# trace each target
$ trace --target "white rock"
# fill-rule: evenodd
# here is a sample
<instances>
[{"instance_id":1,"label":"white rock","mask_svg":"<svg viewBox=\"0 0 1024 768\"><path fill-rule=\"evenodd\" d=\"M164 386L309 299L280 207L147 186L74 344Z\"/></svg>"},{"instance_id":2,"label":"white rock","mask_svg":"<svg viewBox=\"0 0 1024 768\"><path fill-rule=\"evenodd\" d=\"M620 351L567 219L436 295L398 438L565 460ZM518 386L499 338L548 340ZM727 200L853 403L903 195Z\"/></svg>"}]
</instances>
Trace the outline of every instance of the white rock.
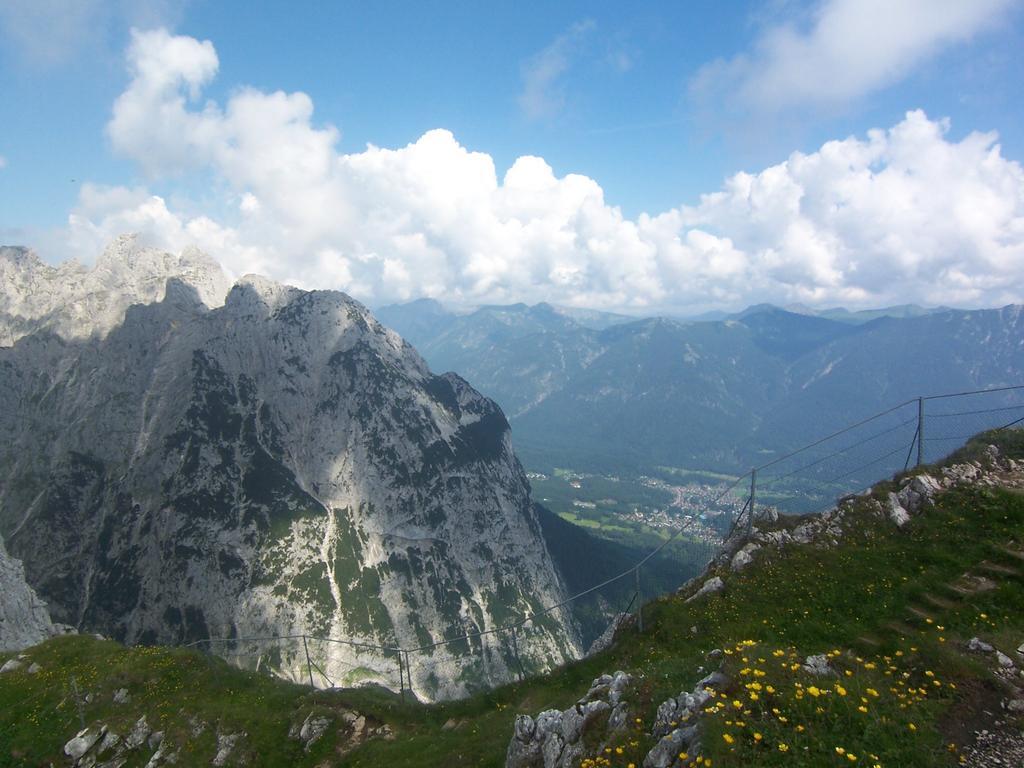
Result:
<instances>
[{"instance_id":1,"label":"white rock","mask_svg":"<svg viewBox=\"0 0 1024 768\"><path fill-rule=\"evenodd\" d=\"M620 670L615 672L612 680L609 686L608 699L609 703L613 706L618 705L624 698L628 687L633 682L633 677L623 671Z\"/></svg>"},{"instance_id":2,"label":"white rock","mask_svg":"<svg viewBox=\"0 0 1024 768\"><path fill-rule=\"evenodd\" d=\"M996 651L996 657L997 661L1000 666L1005 669L1011 669L1014 667L1014 663L1012 659L1011 659L1000 651Z\"/></svg>"},{"instance_id":3,"label":"white rock","mask_svg":"<svg viewBox=\"0 0 1024 768\"><path fill-rule=\"evenodd\" d=\"M801 667L807 672L819 676L833 675L835 672L831 667L827 656L823 654L808 656Z\"/></svg>"},{"instance_id":4,"label":"white rock","mask_svg":"<svg viewBox=\"0 0 1024 768\"><path fill-rule=\"evenodd\" d=\"M888 518L900 528L910 521L910 515L906 509L902 506L899 499L895 493L890 492L887 497L888 511Z\"/></svg>"},{"instance_id":5,"label":"white rock","mask_svg":"<svg viewBox=\"0 0 1024 768\"><path fill-rule=\"evenodd\" d=\"M731 561L730 567L734 571L739 571L743 569L753 562L753 554L761 548L757 543L750 542L736 552Z\"/></svg>"},{"instance_id":6,"label":"white rock","mask_svg":"<svg viewBox=\"0 0 1024 768\"><path fill-rule=\"evenodd\" d=\"M238 742L244 736L243 732L233 734L218 734L217 739L217 751L211 765L219 767L226 765L227 761Z\"/></svg>"},{"instance_id":7,"label":"white rock","mask_svg":"<svg viewBox=\"0 0 1024 768\"><path fill-rule=\"evenodd\" d=\"M2 538L0 538L0 651L19 650L37 644L56 633L50 618L46 605L26 582L22 562L7 553Z\"/></svg>"},{"instance_id":8,"label":"white rock","mask_svg":"<svg viewBox=\"0 0 1024 768\"><path fill-rule=\"evenodd\" d=\"M716 576L707 580L695 594L688 598L685 602L689 603L709 594L713 594L722 591L725 585L721 578Z\"/></svg>"},{"instance_id":9,"label":"white rock","mask_svg":"<svg viewBox=\"0 0 1024 768\"><path fill-rule=\"evenodd\" d=\"M975 652L989 653L994 650L993 646L981 640L977 637L974 637L969 640L968 645L968 650Z\"/></svg>"},{"instance_id":10,"label":"white rock","mask_svg":"<svg viewBox=\"0 0 1024 768\"><path fill-rule=\"evenodd\" d=\"M324 735L331 724L331 719L324 716L320 716L314 717L313 713L310 713L303 723L299 731L299 738L303 741L305 751L309 751L312 746Z\"/></svg>"},{"instance_id":11,"label":"white rock","mask_svg":"<svg viewBox=\"0 0 1024 768\"><path fill-rule=\"evenodd\" d=\"M115 733L111 731L107 731L97 747L95 753L97 757L101 757L105 754L115 749L121 742L121 738Z\"/></svg>"},{"instance_id":12,"label":"white rock","mask_svg":"<svg viewBox=\"0 0 1024 768\"><path fill-rule=\"evenodd\" d=\"M697 730L695 726L677 728L659 740L655 746L648 752L643 762L644 768L668 768L677 764L677 757L680 752L691 748L697 736Z\"/></svg>"},{"instance_id":13,"label":"white rock","mask_svg":"<svg viewBox=\"0 0 1024 768\"><path fill-rule=\"evenodd\" d=\"M145 715L143 715L135 723L132 730L125 739L125 748L130 751L143 745L146 741L151 732L151 728L149 726Z\"/></svg>"},{"instance_id":14,"label":"white rock","mask_svg":"<svg viewBox=\"0 0 1024 768\"><path fill-rule=\"evenodd\" d=\"M170 748L167 743L161 743L147 763L145 768L156 768L164 764L173 764L177 762L177 753Z\"/></svg>"},{"instance_id":15,"label":"white rock","mask_svg":"<svg viewBox=\"0 0 1024 768\"><path fill-rule=\"evenodd\" d=\"M105 727L100 730L94 730L87 728L80 731L70 740L64 746L64 753L74 761L78 761L101 739L105 732Z\"/></svg>"}]
</instances>

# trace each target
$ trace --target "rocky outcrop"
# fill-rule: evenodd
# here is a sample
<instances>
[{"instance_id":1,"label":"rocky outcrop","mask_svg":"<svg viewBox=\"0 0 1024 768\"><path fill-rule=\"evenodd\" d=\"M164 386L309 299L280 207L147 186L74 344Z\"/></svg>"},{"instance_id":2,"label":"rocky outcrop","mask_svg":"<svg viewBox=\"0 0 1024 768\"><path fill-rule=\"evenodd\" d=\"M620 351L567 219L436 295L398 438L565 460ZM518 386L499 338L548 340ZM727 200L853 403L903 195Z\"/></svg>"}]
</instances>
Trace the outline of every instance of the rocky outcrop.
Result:
<instances>
[{"instance_id":1,"label":"rocky outcrop","mask_svg":"<svg viewBox=\"0 0 1024 768\"><path fill-rule=\"evenodd\" d=\"M804 671L815 676L830 676L836 674L830 665L829 658L826 654L811 655L807 657L801 666Z\"/></svg>"},{"instance_id":2,"label":"rocky outcrop","mask_svg":"<svg viewBox=\"0 0 1024 768\"><path fill-rule=\"evenodd\" d=\"M679 754L684 752L694 758L700 751L699 734L699 717L705 706L712 698L712 692L723 690L730 681L721 671L715 671L700 680L691 691L683 691L677 696L664 701L658 708L651 735L658 739L655 745L647 754L643 763L644 768L666 768L679 764Z\"/></svg>"},{"instance_id":3,"label":"rocky outcrop","mask_svg":"<svg viewBox=\"0 0 1024 768\"><path fill-rule=\"evenodd\" d=\"M518 668L507 635L489 632L511 617L535 615L517 639L524 669L535 673L580 655L580 642L568 608L541 614L541 607L562 602L566 592L542 538L524 472L513 454L508 424L500 409L454 374L434 375L410 345L378 323L365 307L339 292L306 292L250 276L233 287L223 306L211 309L195 286L180 279L168 279L161 302L127 308L122 325L80 341L39 331L0 351L0 530L12 554L23 559L26 580L49 605L53 619L127 642L178 644L210 637L325 636L377 646L413 648L468 634L470 639L410 655L412 688L421 699L453 697L509 679ZM378 684L399 688L395 653L339 643L309 642L317 685ZM296 680L309 679L303 644L296 640L262 644L220 643L206 649Z\"/></svg>"},{"instance_id":4,"label":"rocky outcrop","mask_svg":"<svg viewBox=\"0 0 1024 768\"><path fill-rule=\"evenodd\" d=\"M686 599L686 602L693 602L707 595L719 592L724 589L725 584L721 577L713 576L704 581L700 587L696 592Z\"/></svg>"},{"instance_id":5,"label":"rocky outcrop","mask_svg":"<svg viewBox=\"0 0 1024 768\"><path fill-rule=\"evenodd\" d=\"M151 767L180 764L222 766L261 765L247 733L241 730L224 730L215 725L191 716L189 733L174 737L153 729L145 714L119 733L106 723L96 722L79 731L65 743L63 750L67 765L79 768L118 768L127 764ZM292 723L288 732L288 738L301 743L304 752L308 753L324 739L331 737L334 755L340 759L372 739L393 740L391 727L348 709L324 709L308 713L304 720ZM208 730L214 734L212 741L198 741Z\"/></svg>"},{"instance_id":6,"label":"rocky outcrop","mask_svg":"<svg viewBox=\"0 0 1024 768\"><path fill-rule=\"evenodd\" d=\"M820 514L811 515L792 528L761 525L754 526L750 542L741 531L728 541L714 565L720 569L741 570L752 562L757 551L764 547L807 544L819 546L835 546L844 537L847 516L856 507L887 519L901 528L928 508L937 493L960 484L977 484L986 485L1019 483L1024 469L1019 462L1002 455L996 446L988 445L984 453L984 462L976 460L948 465L932 470L935 474L920 472L903 478L896 489L887 493L881 501L865 493L841 498L836 506Z\"/></svg>"},{"instance_id":7,"label":"rocky outcrop","mask_svg":"<svg viewBox=\"0 0 1024 768\"><path fill-rule=\"evenodd\" d=\"M739 571L745 568L753 562L755 553L761 548L761 545L755 542L748 542L733 555L730 564L731 571Z\"/></svg>"},{"instance_id":8,"label":"rocky outcrop","mask_svg":"<svg viewBox=\"0 0 1024 768\"><path fill-rule=\"evenodd\" d=\"M587 693L573 706L563 711L552 709L543 711L534 718L528 715L520 715L516 718L513 735L506 752L506 768L575 768L586 755L599 753L611 739L624 734L630 721L633 678L620 670L613 675L603 675L595 679Z\"/></svg>"},{"instance_id":9,"label":"rocky outcrop","mask_svg":"<svg viewBox=\"0 0 1024 768\"><path fill-rule=\"evenodd\" d=\"M535 717L521 715L516 718L513 735L506 753L506 768L575 768L588 756L602 756L605 748L626 735L635 713L630 702L634 679L622 671L596 678L585 696L572 707L563 711L552 709L541 712ZM666 768L680 764L679 755L685 751L692 759L700 753L700 714L716 692L725 689L731 682L721 671L714 671L698 681L693 688L663 702L658 708L651 735L657 740L643 760L643 768Z\"/></svg>"},{"instance_id":10,"label":"rocky outcrop","mask_svg":"<svg viewBox=\"0 0 1024 768\"><path fill-rule=\"evenodd\" d=\"M52 622L45 604L26 582L22 563L8 554L0 537L0 651L21 650L42 641L60 631Z\"/></svg>"},{"instance_id":11,"label":"rocky outcrop","mask_svg":"<svg viewBox=\"0 0 1024 768\"><path fill-rule=\"evenodd\" d=\"M154 732L148 723L146 717L142 716L136 721L127 735L123 737L112 730L104 723L82 729L64 745L63 753L69 759L67 764L79 768L119 768L130 762L152 768L177 763L180 750L164 739L163 732Z\"/></svg>"},{"instance_id":12,"label":"rocky outcrop","mask_svg":"<svg viewBox=\"0 0 1024 768\"><path fill-rule=\"evenodd\" d=\"M634 614L623 613L619 613L614 616L606 629L592 642L585 655L588 657L598 654L611 647L619 630L632 624L635 619Z\"/></svg>"}]
</instances>

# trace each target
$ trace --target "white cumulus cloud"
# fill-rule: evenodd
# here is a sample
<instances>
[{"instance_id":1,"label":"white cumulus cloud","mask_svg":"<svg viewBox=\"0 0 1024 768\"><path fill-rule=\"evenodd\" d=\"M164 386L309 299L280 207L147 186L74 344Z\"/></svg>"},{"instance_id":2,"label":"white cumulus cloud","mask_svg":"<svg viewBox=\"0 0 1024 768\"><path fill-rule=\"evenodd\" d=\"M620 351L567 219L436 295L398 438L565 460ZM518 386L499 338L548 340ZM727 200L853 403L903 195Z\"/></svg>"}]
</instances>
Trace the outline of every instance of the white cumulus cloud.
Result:
<instances>
[{"instance_id":1,"label":"white cumulus cloud","mask_svg":"<svg viewBox=\"0 0 1024 768\"><path fill-rule=\"evenodd\" d=\"M743 107L772 112L794 106L842 104L892 84L907 75L914 66L948 45L965 41L998 21L1015 0L822 0L806 25L792 21L771 25L762 31L750 52L712 62L701 69L691 84L696 92L733 98Z\"/></svg>"},{"instance_id":2,"label":"white cumulus cloud","mask_svg":"<svg viewBox=\"0 0 1024 768\"><path fill-rule=\"evenodd\" d=\"M252 271L308 287L339 288L375 304L427 295L454 303L537 301L648 312L742 305L762 301L863 306L909 302L991 305L1024 300L1024 168L1002 156L994 133L973 133L959 141L949 140L947 123L913 111L894 127L831 143L755 173L738 173L694 205L628 218L607 202L600 184L584 175L557 176L541 157L521 157L500 176L490 155L465 148L446 130L431 130L403 148L341 152L339 130L315 124L311 99L305 94L237 89L224 105L203 100L202 90L217 73L217 56L211 44L158 31L137 34L129 52L132 81L116 102L108 130L115 149L157 177L197 171L224 191L220 218L195 213L194 203L178 200L173 204L143 188L85 186L69 227L70 248L81 256L97 254L105 240L126 231L140 231L153 242L175 250L193 243L219 258L236 275Z\"/></svg>"}]
</instances>

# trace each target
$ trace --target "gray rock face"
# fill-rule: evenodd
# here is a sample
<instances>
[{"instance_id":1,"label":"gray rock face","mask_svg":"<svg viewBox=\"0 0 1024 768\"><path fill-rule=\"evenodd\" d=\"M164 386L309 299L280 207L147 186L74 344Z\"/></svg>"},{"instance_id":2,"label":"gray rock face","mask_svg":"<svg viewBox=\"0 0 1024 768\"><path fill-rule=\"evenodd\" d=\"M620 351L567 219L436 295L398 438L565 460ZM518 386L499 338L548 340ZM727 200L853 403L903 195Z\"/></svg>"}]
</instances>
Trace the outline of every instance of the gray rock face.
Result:
<instances>
[{"instance_id":1,"label":"gray rock face","mask_svg":"<svg viewBox=\"0 0 1024 768\"><path fill-rule=\"evenodd\" d=\"M888 518L899 527L903 526L911 520L909 512L903 507L897 494L890 492L887 497Z\"/></svg>"},{"instance_id":2,"label":"gray rock face","mask_svg":"<svg viewBox=\"0 0 1024 768\"><path fill-rule=\"evenodd\" d=\"M995 651L993 646L977 637L972 637L968 643L968 649L975 652L988 653Z\"/></svg>"},{"instance_id":3,"label":"gray rock face","mask_svg":"<svg viewBox=\"0 0 1024 768\"><path fill-rule=\"evenodd\" d=\"M600 751L610 738L627 727L630 713L628 699L633 677L620 671L612 675L603 675L595 679L586 695L573 706L563 711L552 709L539 713L536 719L528 715L520 715L516 718L513 734L506 753L506 768L576 768L588 752L587 744L591 744L590 751Z\"/></svg>"},{"instance_id":4,"label":"gray rock face","mask_svg":"<svg viewBox=\"0 0 1024 768\"><path fill-rule=\"evenodd\" d=\"M827 655L822 654L807 657L802 665L803 669L810 674L821 676L830 676L835 674L829 663Z\"/></svg>"},{"instance_id":5,"label":"gray rock face","mask_svg":"<svg viewBox=\"0 0 1024 768\"><path fill-rule=\"evenodd\" d=\"M48 330L66 339L81 339L105 334L122 323L126 311L131 304L149 304L163 299L168 278L178 278L195 289L203 303L211 307L222 305L231 284L220 266L211 258L193 247L177 255L145 247L134 235L124 235L113 241L90 268L73 261L54 267L45 263L31 250L15 247L0 247L0 346L11 346L17 339L39 330Z\"/></svg>"},{"instance_id":6,"label":"gray rock face","mask_svg":"<svg viewBox=\"0 0 1024 768\"><path fill-rule=\"evenodd\" d=\"M57 632L52 623L46 605L26 582L22 563L8 554L0 536L0 651L20 650L33 645L46 639Z\"/></svg>"},{"instance_id":7,"label":"gray rock face","mask_svg":"<svg viewBox=\"0 0 1024 768\"><path fill-rule=\"evenodd\" d=\"M238 743L244 735L243 733L236 733L234 734L219 734L217 737L217 751L211 764L218 767L226 765L233 751Z\"/></svg>"},{"instance_id":8,"label":"gray rock face","mask_svg":"<svg viewBox=\"0 0 1024 768\"><path fill-rule=\"evenodd\" d=\"M146 742L152 731L148 724L146 716L142 715L136 722L124 742L125 749L130 750L136 749Z\"/></svg>"},{"instance_id":9,"label":"gray rock face","mask_svg":"<svg viewBox=\"0 0 1024 768\"><path fill-rule=\"evenodd\" d=\"M326 733L332 722L330 718L322 715L316 716L311 712L301 724L296 723L289 731L289 737L299 740L303 743L304 751L308 752L312 746Z\"/></svg>"},{"instance_id":10,"label":"gray rock face","mask_svg":"<svg viewBox=\"0 0 1024 768\"><path fill-rule=\"evenodd\" d=\"M67 742L64 747L64 753L74 761L79 761L105 734L105 729L101 730L87 729L77 732L76 736Z\"/></svg>"},{"instance_id":11,"label":"gray rock face","mask_svg":"<svg viewBox=\"0 0 1024 768\"><path fill-rule=\"evenodd\" d=\"M629 623L633 614L621 613L617 613L603 633L592 642L586 653L588 657L598 654L611 647L614 642L615 636L620 628Z\"/></svg>"},{"instance_id":12,"label":"gray rock face","mask_svg":"<svg viewBox=\"0 0 1024 768\"><path fill-rule=\"evenodd\" d=\"M696 726L690 726L683 728L677 728L661 738L645 757L643 764L644 768L667 768L678 764L678 755L682 752L689 750L697 751L695 744L698 733Z\"/></svg>"},{"instance_id":13,"label":"gray rock face","mask_svg":"<svg viewBox=\"0 0 1024 768\"><path fill-rule=\"evenodd\" d=\"M730 679L720 671L714 671L696 683L691 692L682 691L677 697L668 699L659 706L651 734L659 740L646 756L642 766L646 768L666 768L677 764L678 755L682 752L689 752L693 758L700 752L698 719L704 707L711 698L711 691L720 691L729 685Z\"/></svg>"},{"instance_id":14,"label":"gray rock face","mask_svg":"<svg viewBox=\"0 0 1024 768\"><path fill-rule=\"evenodd\" d=\"M753 555L761 548L760 545L754 542L749 542L738 551L734 555L731 560L730 566L733 571L739 571L745 568L753 562Z\"/></svg>"},{"instance_id":15,"label":"gray rock face","mask_svg":"<svg viewBox=\"0 0 1024 768\"><path fill-rule=\"evenodd\" d=\"M925 504L930 502L933 496L943 489L937 480L926 474L920 474L912 477L904 481L901 489L897 495L900 505L911 514L917 514Z\"/></svg>"},{"instance_id":16,"label":"gray rock face","mask_svg":"<svg viewBox=\"0 0 1024 768\"><path fill-rule=\"evenodd\" d=\"M233 287L223 307L210 309L195 288L179 279L169 279L161 302L127 309L122 326L80 342L37 332L0 351L0 432L9 437L0 446L0 533L25 564L26 579L50 605L54 619L130 642L180 643L210 637L308 634L406 648L495 627L504 616L533 613L565 596L530 502L528 481L512 450L509 426L499 408L453 374L433 375L416 352L344 293L302 291L250 276ZM503 637L496 634L410 656L413 687L420 699L450 698L512 677ZM312 641L309 651L327 679L346 686L370 681L397 687L395 655ZM579 642L570 613L541 614L519 634L523 665L535 672L579 655ZM215 646L210 649L242 663L258 663L296 681L307 679L301 641L260 646Z\"/></svg>"},{"instance_id":17,"label":"gray rock face","mask_svg":"<svg viewBox=\"0 0 1024 768\"><path fill-rule=\"evenodd\" d=\"M725 585L723 580L719 577L715 576L705 581L698 591L685 601L689 603L697 600L709 594L713 594L722 591Z\"/></svg>"}]
</instances>

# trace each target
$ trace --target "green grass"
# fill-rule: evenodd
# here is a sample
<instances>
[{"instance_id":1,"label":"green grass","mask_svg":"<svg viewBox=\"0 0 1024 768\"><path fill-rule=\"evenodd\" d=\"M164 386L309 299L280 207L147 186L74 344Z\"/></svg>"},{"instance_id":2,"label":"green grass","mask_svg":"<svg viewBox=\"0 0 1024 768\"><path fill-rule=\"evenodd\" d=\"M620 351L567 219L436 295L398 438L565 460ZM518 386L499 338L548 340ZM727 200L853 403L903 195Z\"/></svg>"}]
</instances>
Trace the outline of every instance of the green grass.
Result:
<instances>
[{"instance_id":1,"label":"green grass","mask_svg":"<svg viewBox=\"0 0 1024 768\"><path fill-rule=\"evenodd\" d=\"M725 474L708 470L690 469L681 467L661 466L656 466L655 469L657 473L668 476L671 479L683 478L688 482L731 482L737 479L736 475Z\"/></svg>"},{"instance_id":2,"label":"green grass","mask_svg":"<svg viewBox=\"0 0 1024 768\"><path fill-rule=\"evenodd\" d=\"M627 527L610 523L603 519L596 519L575 514L571 512L562 512L558 515L563 519L578 526L608 533L617 533L630 534L634 532Z\"/></svg>"},{"instance_id":3,"label":"green grass","mask_svg":"<svg viewBox=\"0 0 1024 768\"><path fill-rule=\"evenodd\" d=\"M724 593L691 605L672 594L645 606L645 633L628 632L604 655L460 702L428 706L404 702L379 690L307 693L299 687L241 672L192 652L127 648L86 638L57 638L30 651L45 670L37 676L17 673L0 678L0 766L59 762L61 745L79 728L74 702L66 696L71 675L98 697L85 719L122 727L143 712L191 748L180 764L208 764L213 752L210 731L194 743L187 741L186 714L250 733L247 747L262 765L317 765L333 752L329 738L307 756L285 734L315 706L329 711L347 705L393 726L395 741L371 741L346 759L352 766L502 766L515 715L570 706L599 673L623 669L642 676L637 692L639 726L605 757L612 766L639 765L653 741L646 735L660 701L694 685L712 647L727 649L726 667L737 683L723 695L722 710L708 717L704 753L717 766L801 766L876 765L915 768L954 765L976 712L998 706L999 686L980 658L963 652L964 641L977 634L1009 651L1024 638L1024 580L1012 575L999 579L997 588L963 601L941 587L984 561L1020 566L997 548L1004 545L1024 546L1024 495L999 489L963 488L942 494L939 504L902 529L855 510L856 530L834 549L791 548L769 552L741 575L729 575ZM791 666L808 654L831 653L840 678L813 678ZM996 438L1012 456L1024 458L1024 434L1012 433ZM132 704L120 709L109 703L110 692L123 685L133 693ZM932 623L913 617L910 607L928 606ZM926 602L929 595L948 599L948 608L933 608ZM980 444L974 442L960 456L981 457ZM455 729L441 730L450 718L459 723Z\"/></svg>"},{"instance_id":4,"label":"green grass","mask_svg":"<svg viewBox=\"0 0 1024 768\"><path fill-rule=\"evenodd\" d=\"M0 681L0 766L63 764L62 745L80 729L79 706L86 725L103 723L122 736L129 732L136 719L143 713L153 730L163 730L173 743L183 747L180 764L208 764L215 751L216 736L212 726L220 723L225 733L244 731L248 734L242 751L269 764L303 764L306 758L297 742L286 737L291 722L301 722L317 702L317 698L298 686L232 668L223 662L190 650L149 647L128 648L88 636L66 636L51 640L28 651L30 658L42 667L36 675L22 671L6 674ZM193 716L208 723L205 733L193 738L189 721ZM127 705L113 703L113 692L126 687L132 700ZM316 746L315 754L322 759L332 748L328 740ZM144 765L150 756L147 752L128 765Z\"/></svg>"}]
</instances>

